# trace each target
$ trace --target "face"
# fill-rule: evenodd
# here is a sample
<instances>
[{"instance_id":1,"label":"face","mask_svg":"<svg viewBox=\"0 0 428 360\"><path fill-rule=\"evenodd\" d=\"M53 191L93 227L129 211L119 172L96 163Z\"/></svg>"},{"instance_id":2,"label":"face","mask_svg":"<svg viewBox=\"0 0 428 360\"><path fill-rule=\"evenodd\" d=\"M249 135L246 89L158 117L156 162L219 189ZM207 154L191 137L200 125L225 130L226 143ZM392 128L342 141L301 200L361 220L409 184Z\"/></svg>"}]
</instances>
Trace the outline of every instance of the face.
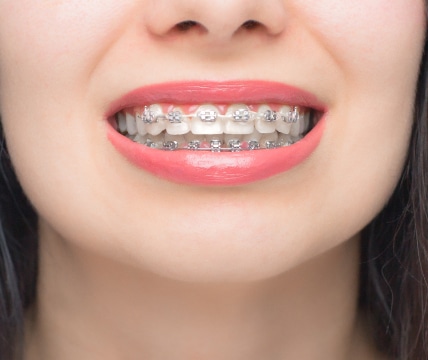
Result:
<instances>
[{"instance_id":1,"label":"face","mask_svg":"<svg viewBox=\"0 0 428 360\"><path fill-rule=\"evenodd\" d=\"M425 31L423 0L322 0L233 0L227 2L214 0L120 0L66 0L60 1L0 0L0 110L10 154L24 189L39 214L41 222L66 242L124 263L178 279L193 280L251 280L271 277L329 250L353 237L379 212L393 191L404 163L412 124L412 108ZM142 120L144 107L159 103L165 113L174 108L182 109L186 122L198 121L198 106L210 103L218 110L219 122L231 104L243 104L249 107L253 122L264 120L258 113L262 103L279 112L277 122L289 113L280 113L281 107L286 105L322 118L303 139L287 148L254 150L255 162L247 149L238 153L182 150L177 160L185 177L178 177L174 157L179 153L155 149L147 156L145 146L131 142L118 132L118 119L127 112ZM194 164L204 162L229 162L234 166L224 171L214 168L218 181L214 184L204 172L199 176ZM233 81L235 92L226 92L216 101L211 90L181 97L188 89L190 83L220 91ZM225 181L229 171L236 177L252 174L244 181ZM251 87L261 87L263 91L251 98ZM186 26L176 26L186 20L197 22ZM235 174L233 169L243 163L244 167ZM272 126L268 121L258 126Z\"/></svg>"}]
</instances>

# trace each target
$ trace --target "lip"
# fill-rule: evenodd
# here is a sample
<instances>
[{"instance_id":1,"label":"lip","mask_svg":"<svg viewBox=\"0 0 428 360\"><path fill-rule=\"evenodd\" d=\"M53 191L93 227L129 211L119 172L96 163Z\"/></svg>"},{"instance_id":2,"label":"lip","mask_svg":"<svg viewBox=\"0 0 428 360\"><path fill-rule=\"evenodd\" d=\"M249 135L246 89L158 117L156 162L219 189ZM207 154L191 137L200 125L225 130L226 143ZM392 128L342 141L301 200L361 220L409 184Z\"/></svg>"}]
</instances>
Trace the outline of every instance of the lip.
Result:
<instances>
[{"instance_id":1,"label":"lip","mask_svg":"<svg viewBox=\"0 0 428 360\"><path fill-rule=\"evenodd\" d=\"M108 121L107 136L109 140L118 152L134 165L156 176L172 182L191 185L216 186L222 186L241 185L265 179L287 171L304 162L316 149L321 139L325 125L326 106L319 101L314 95L305 91L282 83L261 81L207 82L194 82L166 83L139 88L134 90L113 102L105 116ZM324 113L324 115L311 131L300 141L290 146L273 149L222 153L202 152L189 150L171 151L153 149L136 143L117 132L113 127L110 120L119 111L125 108L164 102L179 104L217 103L275 103L309 107Z\"/></svg>"}]
</instances>

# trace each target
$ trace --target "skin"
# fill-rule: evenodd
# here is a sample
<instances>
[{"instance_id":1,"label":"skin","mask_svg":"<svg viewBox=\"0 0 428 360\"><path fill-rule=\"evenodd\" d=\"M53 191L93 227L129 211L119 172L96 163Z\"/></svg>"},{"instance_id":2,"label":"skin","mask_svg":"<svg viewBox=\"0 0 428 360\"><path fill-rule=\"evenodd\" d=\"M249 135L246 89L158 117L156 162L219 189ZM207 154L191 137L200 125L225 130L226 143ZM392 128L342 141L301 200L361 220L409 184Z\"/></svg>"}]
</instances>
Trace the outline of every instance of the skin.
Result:
<instances>
[{"instance_id":1,"label":"skin","mask_svg":"<svg viewBox=\"0 0 428 360\"><path fill-rule=\"evenodd\" d=\"M425 32L424 5L423 0L263 0L141 0L72 0L64 1L0 0L0 111L12 160L24 189L40 216L40 271L38 303L29 315L27 359L127 359L372 359L382 358L373 348L367 327L356 309L358 281L358 232L380 211L394 189L404 163L412 122L413 97ZM131 90L148 84L193 79L225 80L254 79L280 81L314 93L329 109L325 132L318 148L307 161L286 173L264 181L240 187L218 188L183 186L160 180L128 163L107 140L104 115L112 102ZM201 24L185 32L175 31L175 24L190 19ZM249 31L240 27L247 20L257 20L261 25Z\"/></svg>"}]
</instances>

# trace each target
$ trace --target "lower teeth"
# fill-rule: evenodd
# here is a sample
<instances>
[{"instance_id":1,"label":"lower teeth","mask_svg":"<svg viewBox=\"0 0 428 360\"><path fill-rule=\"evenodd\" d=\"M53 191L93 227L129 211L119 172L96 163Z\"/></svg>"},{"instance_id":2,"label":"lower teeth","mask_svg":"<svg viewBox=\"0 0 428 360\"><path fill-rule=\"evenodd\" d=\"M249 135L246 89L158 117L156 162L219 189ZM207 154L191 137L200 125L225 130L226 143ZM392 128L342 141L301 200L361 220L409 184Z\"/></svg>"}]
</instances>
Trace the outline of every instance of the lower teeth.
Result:
<instances>
[{"instance_id":1,"label":"lower teeth","mask_svg":"<svg viewBox=\"0 0 428 360\"><path fill-rule=\"evenodd\" d=\"M246 141L239 139L232 139L228 141L224 139L209 139L185 141L170 140L166 140L164 134L156 135L158 136L147 135L143 136L139 135L131 135L127 134L126 136L133 141L151 148L160 150L171 151L185 150L198 151L223 152L229 152L250 151L266 149L275 149L292 145L302 139L304 136L295 136L280 134L269 139L253 140ZM271 140L276 137L278 140Z\"/></svg>"}]
</instances>

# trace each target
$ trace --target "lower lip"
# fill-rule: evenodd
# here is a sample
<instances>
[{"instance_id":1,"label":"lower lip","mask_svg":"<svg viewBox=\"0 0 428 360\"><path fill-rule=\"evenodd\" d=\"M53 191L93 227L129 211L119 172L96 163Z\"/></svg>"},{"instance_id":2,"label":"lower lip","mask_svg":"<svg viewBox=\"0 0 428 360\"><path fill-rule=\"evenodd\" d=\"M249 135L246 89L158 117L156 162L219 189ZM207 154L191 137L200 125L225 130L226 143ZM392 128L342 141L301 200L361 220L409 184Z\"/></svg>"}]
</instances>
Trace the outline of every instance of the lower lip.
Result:
<instances>
[{"instance_id":1,"label":"lower lip","mask_svg":"<svg viewBox=\"0 0 428 360\"><path fill-rule=\"evenodd\" d=\"M290 146L274 149L219 153L184 150L174 151L158 150L136 143L120 134L109 124L108 129L108 138L119 153L136 166L156 176L172 182L191 185L216 186L226 186L247 184L269 178L287 171L301 164L315 151L322 137L325 121L325 115L310 132L300 141Z\"/></svg>"}]
</instances>

